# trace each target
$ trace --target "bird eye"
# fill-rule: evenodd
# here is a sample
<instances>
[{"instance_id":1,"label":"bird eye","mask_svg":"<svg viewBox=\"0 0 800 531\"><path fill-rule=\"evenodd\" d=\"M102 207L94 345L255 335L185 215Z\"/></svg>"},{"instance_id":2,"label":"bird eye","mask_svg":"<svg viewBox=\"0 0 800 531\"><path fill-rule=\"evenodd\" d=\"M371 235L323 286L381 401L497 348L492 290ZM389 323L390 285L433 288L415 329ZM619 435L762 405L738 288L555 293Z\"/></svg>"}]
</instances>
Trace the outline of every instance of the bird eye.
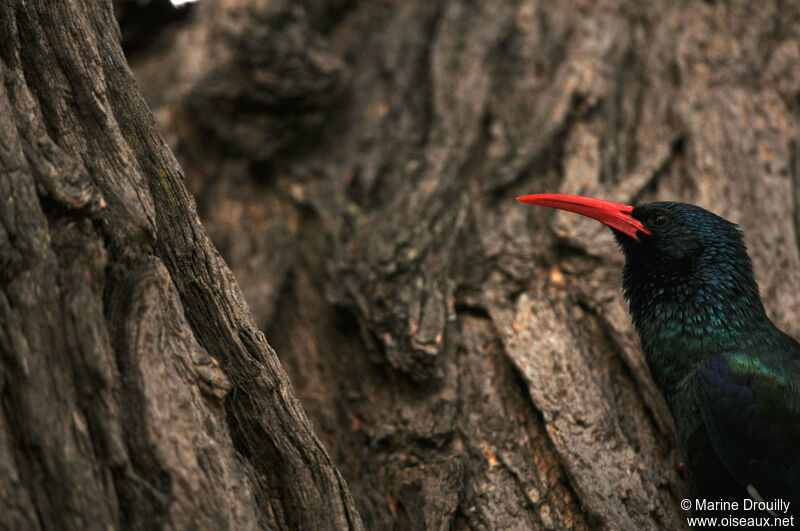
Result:
<instances>
[{"instance_id":1,"label":"bird eye","mask_svg":"<svg viewBox=\"0 0 800 531\"><path fill-rule=\"evenodd\" d=\"M661 212L655 212L650 216L648 220L648 224L654 228L659 228L663 227L668 223L669 219L665 213Z\"/></svg>"}]
</instances>

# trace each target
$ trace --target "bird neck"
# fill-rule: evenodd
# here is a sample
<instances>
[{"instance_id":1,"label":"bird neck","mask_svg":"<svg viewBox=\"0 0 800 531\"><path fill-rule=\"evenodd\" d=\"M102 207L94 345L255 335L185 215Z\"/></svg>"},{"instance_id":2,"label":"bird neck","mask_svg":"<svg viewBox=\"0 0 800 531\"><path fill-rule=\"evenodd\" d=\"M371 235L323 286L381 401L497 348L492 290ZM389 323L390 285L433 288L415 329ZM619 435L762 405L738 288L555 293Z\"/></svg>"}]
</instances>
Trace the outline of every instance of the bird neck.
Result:
<instances>
[{"instance_id":1,"label":"bird neck","mask_svg":"<svg viewBox=\"0 0 800 531\"><path fill-rule=\"evenodd\" d=\"M628 257L623 276L623 286L633 319L654 378L668 399L683 386L708 358L719 353L739 348L764 335L764 331L774 326L765 314L749 258L741 255L727 256L724 251L716 251L679 262L664 260L653 260L645 255Z\"/></svg>"}]
</instances>

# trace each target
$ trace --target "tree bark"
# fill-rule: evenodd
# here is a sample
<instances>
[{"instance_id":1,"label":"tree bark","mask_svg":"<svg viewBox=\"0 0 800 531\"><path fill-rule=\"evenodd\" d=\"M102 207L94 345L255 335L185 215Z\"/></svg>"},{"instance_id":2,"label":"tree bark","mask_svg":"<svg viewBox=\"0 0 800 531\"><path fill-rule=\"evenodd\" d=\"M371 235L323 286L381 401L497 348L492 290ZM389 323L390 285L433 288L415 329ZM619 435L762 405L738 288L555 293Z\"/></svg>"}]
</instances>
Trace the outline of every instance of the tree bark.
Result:
<instances>
[{"instance_id":1,"label":"tree bark","mask_svg":"<svg viewBox=\"0 0 800 531\"><path fill-rule=\"evenodd\" d=\"M0 133L0 281L1 414L0 424L0 527L186 527L360 528L378 529L685 528L672 420L649 375L618 284L622 258L607 229L576 216L516 204L514 196L538 192L580 193L631 203L669 198L698 204L742 225L769 315L788 333L800 337L800 217L796 137L800 86L800 6L783 2L710 2L423 0L364 2L349 0L200 0L189 17L152 36L130 57L136 78L183 170L157 132L122 58L110 7L104 2L29 1L0 6ZM243 289L205 236L186 188L195 196L204 226Z\"/></svg>"},{"instance_id":2,"label":"tree bark","mask_svg":"<svg viewBox=\"0 0 800 531\"><path fill-rule=\"evenodd\" d=\"M273 350L255 325L233 276L201 227L193 201L184 186L182 170L158 132L125 62L110 1L7 1L0 6L0 188L0 351L2 355L2 414L0 420L0 527L7 529L135 529L362 528L346 484L311 427Z\"/></svg>"},{"instance_id":3,"label":"tree bark","mask_svg":"<svg viewBox=\"0 0 800 531\"><path fill-rule=\"evenodd\" d=\"M368 528L674 528L687 525L677 504L683 493L671 418L651 381L619 287L622 259L609 231L590 220L516 204L515 195L547 191L593 195L631 204L667 198L696 203L742 224L769 313L788 332L798 336L798 250L796 137L800 81L798 7L784 2L573 2L465 0L386 2L274 2L205 0L162 47L135 60L135 71L188 172L206 226L234 270L313 421L351 486Z\"/></svg>"}]
</instances>

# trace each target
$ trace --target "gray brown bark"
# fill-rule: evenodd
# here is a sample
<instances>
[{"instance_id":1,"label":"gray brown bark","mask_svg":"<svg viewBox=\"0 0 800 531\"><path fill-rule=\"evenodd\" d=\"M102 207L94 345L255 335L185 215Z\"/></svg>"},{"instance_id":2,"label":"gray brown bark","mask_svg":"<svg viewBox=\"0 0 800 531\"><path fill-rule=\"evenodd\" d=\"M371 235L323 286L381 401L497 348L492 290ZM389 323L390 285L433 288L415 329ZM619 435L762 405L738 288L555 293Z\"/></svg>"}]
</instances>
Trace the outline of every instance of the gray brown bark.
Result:
<instances>
[{"instance_id":1,"label":"gray brown bark","mask_svg":"<svg viewBox=\"0 0 800 531\"><path fill-rule=\"evenodd\" d=\"M671 420L648 374L619 289L621 258L609 231L589 220L515 204L515 195L546 191L594 195L622 202L675 199L699 204L743 225L770 315L796 336L798 270L795 169L792 165L800 85L797 6L783 2L572 2L451 0L398 2L204 2L166 48L136 62L135 69L188 170L207 226L241 281L315 425L348 480L367 527L456 528L673 528L686 525L676 502L682 497Z\"/></svg>"},{"instance_id":2,"label":"gray brown bark","mask_svg":"<svg viewBox=\"0 0 800 531\"><path fill-rule=\"evenodd\" d=\"M361 524L346 484L313 431L272 348L255 325L233 276L207 237L183 182L183 172L161 137L125 62L110 1L8 1L0 6L0 206L0 351L2 355L2 414L0 418L0 527L11 529L217 528L361 528Z\"/></svg>"}]
</instances>

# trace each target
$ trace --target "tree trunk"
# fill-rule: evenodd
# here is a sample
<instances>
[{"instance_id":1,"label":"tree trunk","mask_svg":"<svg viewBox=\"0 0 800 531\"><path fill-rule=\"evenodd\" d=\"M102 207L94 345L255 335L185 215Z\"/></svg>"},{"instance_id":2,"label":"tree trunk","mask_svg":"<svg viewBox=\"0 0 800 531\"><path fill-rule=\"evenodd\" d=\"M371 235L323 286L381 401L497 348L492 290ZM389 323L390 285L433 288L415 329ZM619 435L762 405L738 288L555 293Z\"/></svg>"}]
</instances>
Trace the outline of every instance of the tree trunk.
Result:
<instances>
[{"instance_id":1,"label":"tree trunk","mask_svg":"<svg viewBox=\"0 0 800 531\"><path fill-rule=\"evenodd\" d=\"M206 235L183 183L182 170L158 132L126 64L110 1L26 0L0 4L0 188L0 265L0 351L2 355L2 411L0 418L0 527L7 529L133 529L361 528L361 524L345 482L311 427L276 356L255 324L231 273Z\"/></svg>"},{"instance_id":2,"label":"tree trunk","mask_svg":"<svg viewBox=\"0 0 800 531\"><path fill-rule=\"evenodd\" d=\"M631 203L670 198L699 204L743 226L768 312L786 332L800 337L800 215L796 138L800 90L800 5L781 2L711 2L424 0L361 2L353 0L201 0L186 19L159 30L126 31L132 67L162 131L183 165L185 175L158 134L121 55L110 5L96 1L13 1L0 6L0 172L0 326L2 401L0 429L0 527L188 527L359 528L361 516L367 529L681 528L687 524L677 502L683 497L671 417L650 378L618 285L622 259L609 231L593 221L515 203L516 195L540 192L580 193ZM183 183L196 198L203 223L242 287L242 293L202 228ZM313 432L272 349L258 330L264 330L313 424Z\"/></svg>"}]
</instances>

